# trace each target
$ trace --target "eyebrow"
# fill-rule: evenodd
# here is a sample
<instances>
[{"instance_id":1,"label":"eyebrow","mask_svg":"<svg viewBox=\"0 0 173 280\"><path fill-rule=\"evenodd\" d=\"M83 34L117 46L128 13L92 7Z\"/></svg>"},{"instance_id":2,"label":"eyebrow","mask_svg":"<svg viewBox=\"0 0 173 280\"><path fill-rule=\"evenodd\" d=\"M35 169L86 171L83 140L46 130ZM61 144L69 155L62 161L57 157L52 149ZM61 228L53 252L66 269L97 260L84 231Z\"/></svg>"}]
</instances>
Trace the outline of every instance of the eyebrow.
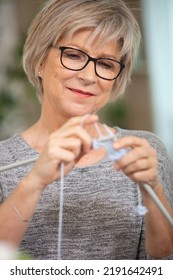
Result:
<instances>
[{"instance_id":1,"label":"eyebrow","mask_svg":"<svg viewBox=\"0 0 173 280\"><path fill-rule=\"evenodd\" d=\"M109 54L104 54L99 57L112 59L118 61L117 57L114 56Z\"/></svg>"},{"instance_id":2,"label":"eyebrow","mask_svg":"<svg viewBox=\"0 0 173 280\"><path fill-rule=\"evenodd\" d=\"M105 53L100 55L99 54L98 58L105 58L112 59L116 61L118 61L120 60L116 58L118 57L116 57L111 54L112 55ZM88 53L86 54L90 55L87 51L87 50L80 47L76 45L68 45L67 43L67 47L75 48L82 51Z\"/></svg>"}]
</instances>

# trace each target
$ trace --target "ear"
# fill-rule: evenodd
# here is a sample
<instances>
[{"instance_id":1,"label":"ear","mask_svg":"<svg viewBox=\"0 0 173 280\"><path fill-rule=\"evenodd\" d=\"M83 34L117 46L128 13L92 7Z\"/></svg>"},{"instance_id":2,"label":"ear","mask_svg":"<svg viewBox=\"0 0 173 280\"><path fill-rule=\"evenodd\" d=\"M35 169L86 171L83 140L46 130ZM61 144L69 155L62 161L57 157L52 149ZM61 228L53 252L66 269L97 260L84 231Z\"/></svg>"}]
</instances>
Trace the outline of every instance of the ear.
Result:
<instances>
[{"instance_id":1,"label":"ear","mask_svg":"<svg viewBox=\"0 0 173 280\"><path fill-rule=\"evenodd\" d=\"M38 70L38 77L41 78L42 78L43 72L43 63L41 63Z\"/></svg>"}]
</instances>

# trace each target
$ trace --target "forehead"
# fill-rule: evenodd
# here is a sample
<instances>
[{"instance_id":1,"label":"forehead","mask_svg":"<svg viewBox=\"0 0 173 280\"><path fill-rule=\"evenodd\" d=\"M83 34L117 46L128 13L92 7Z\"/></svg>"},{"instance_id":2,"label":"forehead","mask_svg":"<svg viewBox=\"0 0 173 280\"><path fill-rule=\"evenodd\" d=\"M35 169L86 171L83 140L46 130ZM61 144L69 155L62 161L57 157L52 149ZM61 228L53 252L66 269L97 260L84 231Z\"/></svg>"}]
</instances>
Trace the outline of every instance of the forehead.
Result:
<instances>
[{"instance_id":1,"label":"forehead","mask_svg":"<svg viewBox=\"0 0 173 280\"><path fill-rule=\"evenodd\" d=\"M111 38L106 38L101 34L97 34L96 35L95 30L88 30L84 29L86 30L80 30L69 36L69 35L58 41L58 44L65 45L70 45L82 48L84 50L91 52L102 52L106 54L107 53L111 55L118 56L119 58L120 54L120 48L118 40Z\"/></svg>"}]
</instances>

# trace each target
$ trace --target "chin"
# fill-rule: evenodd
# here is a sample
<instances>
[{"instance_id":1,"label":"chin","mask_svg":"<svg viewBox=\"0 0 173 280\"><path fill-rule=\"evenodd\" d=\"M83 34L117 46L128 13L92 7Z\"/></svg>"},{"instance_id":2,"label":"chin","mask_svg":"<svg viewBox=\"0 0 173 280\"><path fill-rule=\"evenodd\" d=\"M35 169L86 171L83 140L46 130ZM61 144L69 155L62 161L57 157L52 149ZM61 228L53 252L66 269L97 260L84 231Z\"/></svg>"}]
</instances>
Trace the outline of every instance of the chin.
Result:
<instances>
[{"instance_id":1,"label":"chin","mask_svg":"<svg viewBox=\"0 0 173 280\"><path fill-rule=\"evenodd\" d=\"M84 109L79 108L81 109L77 108L75 109L74 107L73 110L68 110L67 113L69 115L72 117L78 116L82 116L87 114L91 114L95 113L95 111L90 109L82 108Z\"/></svg>"}]
</instances>

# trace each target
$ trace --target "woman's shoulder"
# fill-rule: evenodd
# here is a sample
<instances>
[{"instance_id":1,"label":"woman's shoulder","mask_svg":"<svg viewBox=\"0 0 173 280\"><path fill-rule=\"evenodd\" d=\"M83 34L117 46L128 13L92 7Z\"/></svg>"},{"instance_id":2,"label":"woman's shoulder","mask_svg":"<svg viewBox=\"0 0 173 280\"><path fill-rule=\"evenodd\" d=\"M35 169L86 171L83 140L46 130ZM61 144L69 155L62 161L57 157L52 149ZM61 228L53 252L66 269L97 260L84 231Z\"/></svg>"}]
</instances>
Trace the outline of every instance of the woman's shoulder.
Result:
<instances>
[{"instance_id":1,"label":"woman's shoulder","mask_svg":"<svg viewBox=\"0 0 173 280\"><path fill-rule=\"evenodd\" d=\"M163 142L155 133L147 131L141 130L134 130L124 129L117 127L115 127L116 130L119 137L132 136L134 136L146 139L152 146L152 144L155 145L162 145L164 146Z\"/></svg>"},{"instance_id":2,"label":"woman's shoulder","mask_svg":"<svg viewBox=\"0 0 173 280\"><path fill-rule=\"evenodd\" d=\"M16 147L20 146L20 137L17 133L16 135L14 135L6 139L0 141L0 154L3 151L5 151L9 149L14 149L14 147Z\"/></svg>"},{"instance_id":3,"label":"woman's shoulder","mask_svg":"<svg viewBox=\"0 0 173 280\"><path fill-rule=\"evenodd\" d=\"M8 164L11 162L12 162L23 159L27 157L31 157L31 156L35 155L35 151L29 146L19 134L15 134L7 139L3 140L0 141L0 165Z\"/></svg>"},{"instance_id":4,"label":"woman's shoulder","mask_svg":"<svg viewBox=\"0 0 173 280\"><path fill-rule=\"evenodd\" d=\"M20 139L19 135L14 135L6 139L0 141L0 162L4 162L3 163L7 161L8 162L12 157L13 152L17 151L20 148L19 137Z\"/></svg>"},{"instance_id":5,"label":"woman's shoulder","mask_svg":"<svg viewBox=\"0 0 173 280\"><path fill-rule=\"evenodd\" d=\"M16 145L18 141L17 142L18 135L14 135L6 139L0 140L0 152L7 149L12 146Z\"/></svg>"}]
</instances>

